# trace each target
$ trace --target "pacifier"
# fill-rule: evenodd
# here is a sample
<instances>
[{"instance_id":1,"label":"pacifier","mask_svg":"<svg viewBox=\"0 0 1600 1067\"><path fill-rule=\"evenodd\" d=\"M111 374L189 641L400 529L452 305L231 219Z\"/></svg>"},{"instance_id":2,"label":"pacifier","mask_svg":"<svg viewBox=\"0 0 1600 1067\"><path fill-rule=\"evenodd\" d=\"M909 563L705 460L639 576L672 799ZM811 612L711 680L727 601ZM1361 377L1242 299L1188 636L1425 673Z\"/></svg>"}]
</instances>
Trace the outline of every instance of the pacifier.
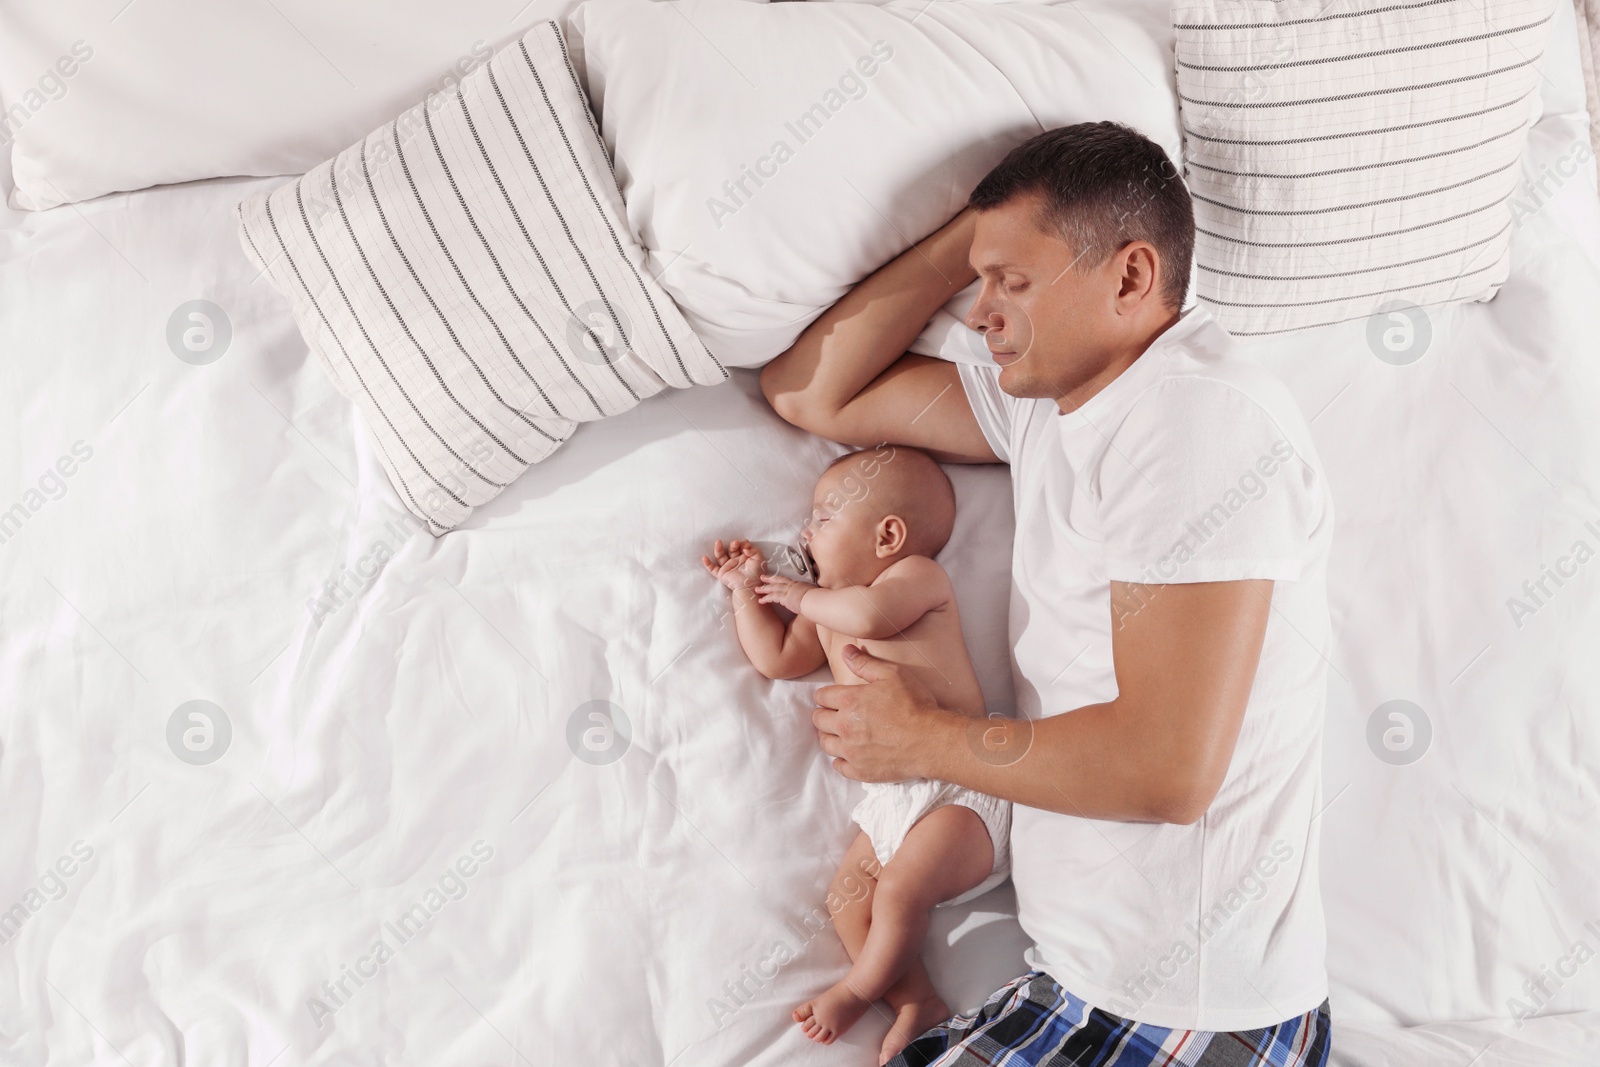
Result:
<instances>
[{"instance_id":1,"label":"pacifier","mask_svg":"<svg viewBox=\"0 0 1600 1067\"><path fill-rule=\"evenodd\" d=\"M753 541L754 545L759 548L767 562L768 573L777 574L792 580L815 584L817 572L815 563L804 544L791 544L767 541Z\"/></svg>"}]
</instances>

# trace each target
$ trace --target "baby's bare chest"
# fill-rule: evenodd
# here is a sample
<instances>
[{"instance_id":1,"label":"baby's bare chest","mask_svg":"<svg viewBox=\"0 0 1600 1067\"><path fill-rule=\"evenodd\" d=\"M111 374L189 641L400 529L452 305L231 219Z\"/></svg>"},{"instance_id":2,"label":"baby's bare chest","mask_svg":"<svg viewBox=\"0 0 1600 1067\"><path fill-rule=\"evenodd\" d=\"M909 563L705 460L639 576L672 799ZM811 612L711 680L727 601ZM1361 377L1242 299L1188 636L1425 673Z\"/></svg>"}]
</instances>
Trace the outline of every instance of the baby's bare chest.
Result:
<instances>
[{"instance_id":1,"label":"baby's bare chest","mask_svg":"<svg viewBox=\"0 0 1600 1067\"><path fill-rule=\"evenodd\" d=\"M930 613L894 637L881 639L864 639L834 632L819 626L818 633L836 682L840 684L861 684L863 680L850 670L844 659L843 648L852 643L879 659L902 666L932 692L944 708L978 714L983 712L983 698L960 631L959 620L934 617Z\"/></svg>"}]
</instances>

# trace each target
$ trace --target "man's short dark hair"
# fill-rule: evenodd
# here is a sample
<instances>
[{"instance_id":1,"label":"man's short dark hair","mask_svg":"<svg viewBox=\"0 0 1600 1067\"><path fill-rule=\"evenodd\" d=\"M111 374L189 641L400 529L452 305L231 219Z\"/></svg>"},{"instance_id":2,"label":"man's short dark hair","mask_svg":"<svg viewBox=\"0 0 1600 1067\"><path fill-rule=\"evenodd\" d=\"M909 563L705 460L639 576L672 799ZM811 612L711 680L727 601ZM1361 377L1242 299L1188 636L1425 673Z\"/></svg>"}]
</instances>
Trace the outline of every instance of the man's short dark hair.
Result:
<instances>
[{"instance_id":1,"label":"man's short dark hair","mask_svg":"<svg viewBox=\"0 0 1600 1067\"><path fill-rule=\"evenodd\" d=\"M1047 232L1055 232L1073 249L1085 269L1097 266L1134 240L1145 240L1155 248L1160 260L1163 300L1174 310L1181 309L1187 293L1195 234L1192 200L1182 178L1161 147L1137 131L1117 123L1105 121L1064 126L1042 133L1013 149L972 191L968 204L983 211L1027 194L1042 194L1046 207L1039 224Z\"/></svg>"}]
</instances>

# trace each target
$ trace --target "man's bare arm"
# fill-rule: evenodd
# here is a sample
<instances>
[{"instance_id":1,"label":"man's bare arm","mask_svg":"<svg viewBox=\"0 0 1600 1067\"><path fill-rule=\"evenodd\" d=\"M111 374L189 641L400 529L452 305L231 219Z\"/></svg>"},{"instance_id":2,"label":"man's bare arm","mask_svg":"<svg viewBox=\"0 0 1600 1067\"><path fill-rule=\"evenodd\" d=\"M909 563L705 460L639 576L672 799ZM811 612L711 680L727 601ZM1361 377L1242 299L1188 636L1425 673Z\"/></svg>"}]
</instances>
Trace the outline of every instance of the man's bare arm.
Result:
<instances>
[{"instance_id":1,"label":"man's bare arm","mask_svg":"<svg viewBox=\"0 0 1600 1067\"><path fill-rule=\"evenodd\" d=\"M996 460L973 415L953 363L905 352L935 312L977 276L968 260L972 240L973 212L966 208L946 225L870 275L808 327L791 348L770 362L760 375L763 392L778 414L796 426L840 442L864 448L886 442L922 448L939 459L954 462L992 462Z\"/></svg>"},{"instance_id":2,"label":"man's bare arm","mask_svg":"<svg viewBox=\"0 0 1600 1067\"><path fill-rule=\"evenodd\" d=\"M824 748L842 774L873 782L922 777L944 780L1031 807L1096 819L1190 823L1204 816L1227 774L1255 675L1269 617L1272 581L1253 580L1157 586L1112 582L1114 664L1119 692L1114 700L1035 721L975 720L938 708L928 693L892 664L847 654L847 663L868 685L819 689L815 720Z\"/></svg>"}]
</instances>

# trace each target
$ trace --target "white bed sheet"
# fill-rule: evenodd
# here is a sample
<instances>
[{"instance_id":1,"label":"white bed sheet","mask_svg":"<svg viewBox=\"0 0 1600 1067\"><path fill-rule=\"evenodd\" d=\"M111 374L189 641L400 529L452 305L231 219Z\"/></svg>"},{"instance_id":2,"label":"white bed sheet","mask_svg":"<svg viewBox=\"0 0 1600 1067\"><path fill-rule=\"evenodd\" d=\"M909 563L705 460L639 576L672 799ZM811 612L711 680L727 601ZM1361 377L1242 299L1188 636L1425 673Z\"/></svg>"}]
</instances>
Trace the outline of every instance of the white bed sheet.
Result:
<instances>
[{"instance_id":1,"label":"white bed sheet","mask_svg":"<svg viewBox=\"0 0 1600 1067\"><path fill-rule=\"evenodd\" d=\"M871 1015L836 1047L811 1046L787 1020L788 1009L841 974L846 957L831 931L805 932L845 843L857 788L830 773L807 725L809 683L766 684L743 662L696 557L712 536L790 537L803 517L811 479L835 449L783 426L762 406L750 372L719 388L667 394L590 428L445 539L395 533L401 510L348 408L307 355L283 305L238 254L230 206L262 182L231 180L129 194L46 213L0 215L0 513L81 440L93 453L0 549L0 911L41 899L0 951L0 1064L556 1062L709 1065L868 1062L886 1024ZM1595 570L1583 570L1518 630L1505 603L1599 519L1600 212L1591 170L1579 168L1517 230L1513 278L1494 301L1433 315L1433 351L1410 368L1375 360L1358 324L1256 348L1289 381L1309 415L1333 483L1341 521L1331 577L1338 647L1330 680L1323 855L1338 1060L1343 1064L1594 1063L1600 1056L1600 961L1582 963L1520 1028L1507 1002L1600 927ZM1007 705L1003 597L1010 545L1003 471L956 471L962 518L947 554L988 698ZM929 963L953 1003L967 1008L1022 966L1009 886L938 918ZM1422 705L1435 728L1428 756L1406 768L1380 763L1365 744L1368 715L1394 697ZM207 367L179 362L164 339L170 313L196 297L222 305L234 332L228 352ZM624 707L634 734L623 758L600 767L575 759L566 737L572 712L593 699ZM1527 170L1537 180L1588 128L1554 58ZM189 699L214 700L233 726L223 758L194 767L167 747L168 718ZM493 854L404 944L389 928L480 840ZM383 541L394 555L348 604L314 624L308 602ZM80 841L93 857L57 883L46 871ZM360 964L378 937L394 952L380 967ZM781 941L796 957L764 977Z\"/></svg>"},{"instance_id":2,"label":"white bed sheet","mask_svg":"<svg viewBox=\"0 0 1600 1067\"><path fill-rule=\"evenodd\" d=\"M836 449L785 426L766 410L750 371L728 386L664 396L577 438L449 538L394 533L402 512L350 409L308 355L281 302L238 254L231 205L259 183L230 181L130 194L45 214L7 217L0 260L0 346L6 353L3 466L12 498L81 438L93 455L0 550L3 859L0 898L8 908L80 839L94 857L0 949L0 1063L210 1062L502 1062L514 1047L536 1063L843 1063L844 1050L812 1047L783 1016L846 960L831 929L803 936L848 839L857 787L834 776L814 744L805 683L766 684L743 660L697 557L714 536L791 539L809 510L810 483ZM955 473L964 511L951 553L990 700L1009 701L1001 602L1009 556L1006 479L996 468ZM974 1002L1021 965L1008 887L940 918L942 935L964 931L935 969L963 1002ZM164 341L169 312L196 297L226 308L233 341L217 363L194 367L175 358ZM622 705L633 725L632 749L610 766L578 762L565 741L570 714L597 698ZM167 718L189 699L214 700L232 722L232 746L208 767L181 763L166 744ZM466 888L405 946L383 931L481 839L494 852ZM307 1003L386 935L397 954L320 1027ZM395 556L351 603L314 624L307 602L383 540ZM760 987L742 977L790 940L798 957ZM870 1021L850 1037L858 1056L883 1025Z\"/></svg>"}]
</instances>

